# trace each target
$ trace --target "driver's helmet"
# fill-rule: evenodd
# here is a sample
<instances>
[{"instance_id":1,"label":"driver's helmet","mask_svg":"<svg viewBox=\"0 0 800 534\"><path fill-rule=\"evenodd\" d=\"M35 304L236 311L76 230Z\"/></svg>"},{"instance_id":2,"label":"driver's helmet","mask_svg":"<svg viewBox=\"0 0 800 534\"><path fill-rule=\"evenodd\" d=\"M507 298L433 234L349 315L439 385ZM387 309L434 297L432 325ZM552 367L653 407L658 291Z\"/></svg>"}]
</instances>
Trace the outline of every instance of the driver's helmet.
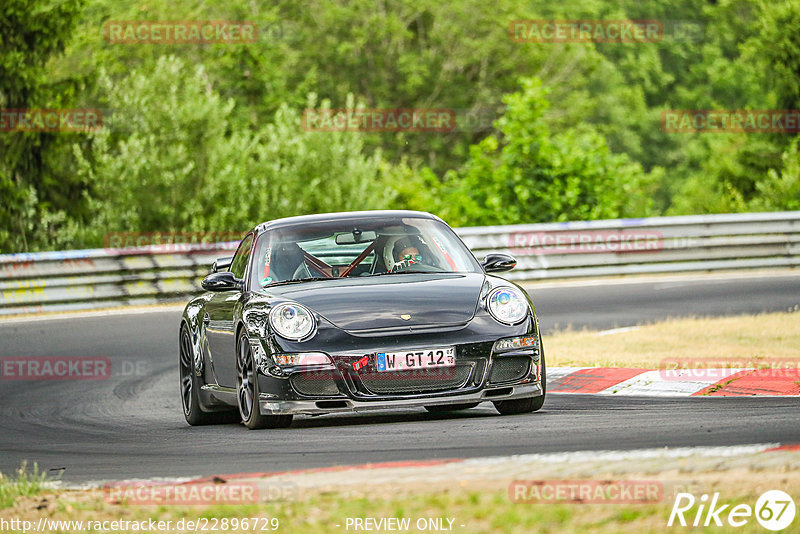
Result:
<instances>
[{"instance_id":1,"label":"driver's helmet","mask_svg":"<svg viewBox=\"0 0 800 534\"><path fill-rule=\"evenodd\" d=\"M393 259L398 263L404 261L408 263L418 263L423 261L423 255L426 249L420 238L416 236L407 236L396 241L393 247Z\"/></svg>"}]
</instances>

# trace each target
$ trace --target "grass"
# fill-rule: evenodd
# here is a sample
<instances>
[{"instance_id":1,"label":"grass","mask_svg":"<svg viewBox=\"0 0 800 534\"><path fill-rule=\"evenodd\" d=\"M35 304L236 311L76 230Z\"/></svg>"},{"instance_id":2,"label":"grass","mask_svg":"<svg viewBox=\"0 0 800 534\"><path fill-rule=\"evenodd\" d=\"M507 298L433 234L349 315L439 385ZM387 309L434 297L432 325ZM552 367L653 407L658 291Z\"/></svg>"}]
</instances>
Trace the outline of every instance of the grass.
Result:
<instances>
[{"instance_id":1,"label":"grass","mask_svg":"<svg viewBox=\"0 0 800 534\"><path fill-rule=\"evenodd\" d=\"M8 477L0 473L0 510L8 508L12 506L17 498L21 496L32 496L40 494L44 489L44 483L46 479L46 474L38 472L38 466L34 464L32 471L28 473L27 464L23 463L16 473L16 477Z\"/></svg>"},{"instance_id":2,"label":"grass","mask_svg":"<svg viewBox=\"0 0 800 534\"><path fill-rule=\"evenodd\" d=\"M800 368L800 312L714 318L697 318L677 319L640 326L634 329L617 332L579 331L567 330L543 336L549 366L578 366L658 368L677 361L690 363L702 368L704 361L711 367L733 366L740 362L755 366L764 365L773 360L779 360L785 366ZM727 361L729 365L718 365Z\"/></svg>"},{"instance_id":3,"label":"grass","mask_svg":"<svg viewBox=\"0 0 800 534\"><path fill-rule=\"evenodd\" d=\"M277 531L318 534L354 531L353 523L347 528L348 518L408 518L412 524L408 532L418 532L417 522L439 521L446 527L452 519L452 532L487 533L559 533L563 532L607 534L622 532L685 532L687 528L676 526L669 530L666 525L674 499L668 494L662 502L647 504L591 504L569 503L547 504L513 503L505 491L484 491L455 489L438 493L420 492L413 495L394 496L379 494L368 497L351 497L333 492L321 493L302 500L242 506L215 506L203 508L165 506L157 507L132 507L108 505L100 497L80 506L68 504L50 517L59 520L107 521L117 519L128 521L171 521L173 528L180 519L196 521L205 517L209 527L217 523L212 519L226 520L226 532L240 532L246 530L234 528L242 518L263 518L257 525L268 525L270 520L277 520ZM754 504L759 494L754 488L740 487L738 492L721 489L721 502ZM757 524L751 519L749 530L722 527L696 528L691 532L732 532L751 531ZM64 492L60 497L61 502L69 501L71 492ZM27 518L36 521L35 513ZM79 531L66 527L65 532Z\"/></svg>"}]
</instances>

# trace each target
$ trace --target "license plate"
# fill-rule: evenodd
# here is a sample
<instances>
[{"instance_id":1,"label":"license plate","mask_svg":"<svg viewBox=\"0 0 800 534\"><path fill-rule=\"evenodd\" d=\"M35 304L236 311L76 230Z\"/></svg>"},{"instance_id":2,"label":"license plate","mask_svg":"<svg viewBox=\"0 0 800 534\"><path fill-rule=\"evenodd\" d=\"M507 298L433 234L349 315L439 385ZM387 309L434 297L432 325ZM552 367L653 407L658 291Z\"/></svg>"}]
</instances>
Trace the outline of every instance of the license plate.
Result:
<instances>
[{"instance_id":1,"label":"license plate","mask_svg":"<svg viewBox=\"0 0 800 534\"><path fill-rule=\"evenodd\" d=\"M443 367L455 367L455 347L444 347L446 348L424 349L411 351L395 352L380 352L376 354L376 368L380 372Z\"/></svg>"}]
</instances>

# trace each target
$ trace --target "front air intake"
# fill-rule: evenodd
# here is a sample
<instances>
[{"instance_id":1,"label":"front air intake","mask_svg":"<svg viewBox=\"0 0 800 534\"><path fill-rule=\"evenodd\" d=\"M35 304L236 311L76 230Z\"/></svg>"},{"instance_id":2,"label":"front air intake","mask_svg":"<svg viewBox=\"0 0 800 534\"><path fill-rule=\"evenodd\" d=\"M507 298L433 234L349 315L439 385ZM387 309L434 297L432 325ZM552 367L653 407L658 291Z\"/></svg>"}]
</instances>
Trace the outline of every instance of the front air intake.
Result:
<instances>
[{"instance_id":1,"label":"front air intake","mask_svg":"<svg viewBox=\"0 0 800 534\"><path fill-rule=\"evenodd\" d=\"M527 356L511 356L495 358L493 362L489 382L491 384L500 384L519 381L529 373L531 364L531 358Z\"/></svg>"}]
</instances>

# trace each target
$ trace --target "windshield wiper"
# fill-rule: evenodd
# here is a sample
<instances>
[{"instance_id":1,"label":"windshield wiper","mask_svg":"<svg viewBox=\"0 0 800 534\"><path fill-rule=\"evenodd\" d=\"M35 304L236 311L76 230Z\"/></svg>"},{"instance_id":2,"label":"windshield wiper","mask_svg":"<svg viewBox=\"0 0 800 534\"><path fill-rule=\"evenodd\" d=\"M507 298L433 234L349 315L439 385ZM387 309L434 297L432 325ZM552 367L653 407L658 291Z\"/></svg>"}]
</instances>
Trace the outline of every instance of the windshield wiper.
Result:
<instances>
[{"instance_id":1,"label":"windshield wiper","mask_svg":"<svg viewBox=\"0 0 800 534\"><path fill-rule=\"evenodd\" d=\"M375 276L380 276L400 274L448 274L448 271L434 271L412 270L403 270L399 271L392 271L376 273L366 275L370 277Z\"/></svg>"},{"instance_id":2,"label":"windshield wiper","mask_svg":"<svg viewBox=\"0 0 800 534\"><path fill-rule=\"evenodd\" d=\"M339 278L337 277L330 277L332 278L324 277L310 277L308 278L296 279L274 282L273 282L261 287L267 288L270 287L293 284L310 281L315 281L334 280Z\"/></svg>"}]
</instances>

